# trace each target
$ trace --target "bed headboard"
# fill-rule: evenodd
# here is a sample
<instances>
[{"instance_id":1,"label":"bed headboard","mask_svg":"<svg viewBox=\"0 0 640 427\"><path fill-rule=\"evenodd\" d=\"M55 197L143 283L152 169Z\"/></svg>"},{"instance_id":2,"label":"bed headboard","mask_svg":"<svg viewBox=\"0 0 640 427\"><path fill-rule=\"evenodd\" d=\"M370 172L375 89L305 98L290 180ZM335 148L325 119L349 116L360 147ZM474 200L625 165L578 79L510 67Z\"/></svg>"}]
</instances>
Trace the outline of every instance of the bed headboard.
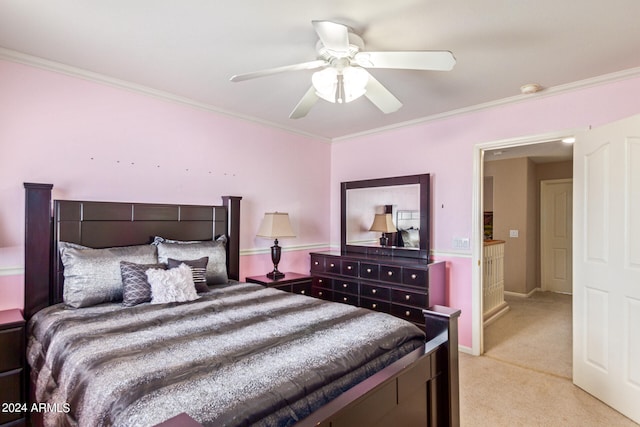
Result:
<instances>
[{"instance_id":1,"label":"bed headboard","mask_svg":"<svg viewBox=\"0 0 640 427\"><path fill-rule=\"evenodd\" d=\"M179 240L210 240L221 235L227 235L227 271L230 279L239 280L240 197L226 196L222 198L223 204L206 206L117 202L51 200L52 184L37 184L25 183L25 305L24 314L27 319L42 308L62 301L64 282L63 270L57 247L57 241L65 241L96 248L148 244L157 236Z\"/></svg>"}]
</instances>

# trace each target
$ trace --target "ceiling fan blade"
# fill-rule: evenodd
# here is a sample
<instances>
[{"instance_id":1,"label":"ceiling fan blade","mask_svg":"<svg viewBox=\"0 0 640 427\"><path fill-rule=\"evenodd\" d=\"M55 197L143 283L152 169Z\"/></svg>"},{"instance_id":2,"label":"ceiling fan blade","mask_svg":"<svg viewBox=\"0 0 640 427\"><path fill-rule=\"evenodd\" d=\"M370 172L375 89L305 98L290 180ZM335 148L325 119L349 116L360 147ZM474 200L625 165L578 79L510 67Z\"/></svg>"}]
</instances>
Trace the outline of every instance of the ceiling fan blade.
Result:
<instances>
[{"instance_id":1,"label":"ceiling fan blade","mask_svg":"<svg viewBox=\"0 0 640 427\"><path fill-rule=\"evenodd\" d=\"M334 54L339 54L337 56L342 53L346 54L349 49L349 35L347 26L329 21L312 21L313 26L324 46Z\"/></svg>"},{"instance_id":2,"label":"ceiling fan blade","mask_svg":"<svg viewBox=\"0 0 640 427\"><path fill-rule=\"evenodd\" d=\"M316 93L316 89L312 86L305 94L298 103L288 118L295 119L305 117L318 100L319 98Z\"/></svg>"},{"instance_id":3,"label":"ceiling fan blade","mask_svg":"<svg viewBox=\"0 0 640 427\"><path fill-rule=\"evenodd\" d=\"M369 77L366 89L365 96L384 113L388 114L396 111L402 107L402 103L387 89L369 73Z\"/></svg>"},{"instance_id":4,"label":"ceiling fan blade","mask_svg":"<svg viewBox=\"0 0 640 427\"><path fill-rule=\"evenodd\" d=\"M233 82L237 82L257 78L290 71L307 70L318 68L328 65L327 61L323 60L315 60L307 62L291 65L272 68L248 73L235 75L229 79Z\"/></svg>"},{"instance_id":5,"label":"ceiling fan blade","mask_svg":"<svg viewBox=\"0 0 640 427\"><path fill-rule=\"evenodd\" d=\"M456 59L450 51L397 51L395 52L360 52L355 55L355 62L359 65L365 68L378 68L401 69L450 71L456 63Z\"/></svg>"}]
</instances>

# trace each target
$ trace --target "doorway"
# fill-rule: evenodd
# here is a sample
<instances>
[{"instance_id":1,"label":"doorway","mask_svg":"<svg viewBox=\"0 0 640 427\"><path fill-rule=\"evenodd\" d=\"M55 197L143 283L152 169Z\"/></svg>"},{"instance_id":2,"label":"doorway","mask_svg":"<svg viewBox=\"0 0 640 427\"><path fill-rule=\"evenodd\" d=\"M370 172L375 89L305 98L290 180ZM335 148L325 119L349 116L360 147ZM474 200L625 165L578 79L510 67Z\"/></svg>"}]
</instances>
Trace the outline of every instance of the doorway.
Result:
<instances>
[{"instance_id":1,"label":"doorway","mask_svg":"<svg viewBox=\"0 0 640 427\"><path fill-rule=\"evenodd\" d=\"M526 138L508 140L476 145L474 152L474 183L473 206L474 212L473 237L473 255L477 262L478 269L473 276L472 297L472 325L473 343L472 354L479 355L484 353L483 296L483 248L485 229L484 195L485 167L487 161L517 159L528 168L525 179L528 193L521 203L528 205L521 224L497 224L501 221L499 213L494 217L493 238L505 240L507 245L516 242L527 258L511 262L505 255L505 263L518 265L521 275L517 280L515 294L525 296L541 288L540 225L540 177L555 178L557 163L563 161L571 163L572 150L559 141L575 132L563 132ZM509 296L511 284L508 272L505 276L505 291ZM495 195L499 189L496 185L493 189ZM541 173L535 172L539 168L544 169ZM501 236L500 226L503 227Z\"/></svg>"}]
</instances>

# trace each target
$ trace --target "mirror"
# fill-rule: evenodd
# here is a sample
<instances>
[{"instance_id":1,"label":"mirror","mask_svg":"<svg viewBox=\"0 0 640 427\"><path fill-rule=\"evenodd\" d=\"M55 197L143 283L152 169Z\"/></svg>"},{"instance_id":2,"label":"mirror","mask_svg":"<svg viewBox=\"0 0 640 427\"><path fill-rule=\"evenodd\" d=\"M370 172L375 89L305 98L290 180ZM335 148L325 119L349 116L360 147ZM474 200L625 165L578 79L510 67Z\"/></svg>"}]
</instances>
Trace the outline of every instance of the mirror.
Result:
<instances>
[{"instance_id":1,"label":"mirror","mask_svg":"<svg viewBox=\"0 0 640 427\"><path fill-rule=\"evenodd\" d=\"M430 183L429 174L346 182L341 183L341 244L343 252L355 252L379 255L397 256L428 259L430 246ZM385 233L370 231L375 215L387 213L398 232ZM383 246L384 241L381 237L388 237L388 244Z\"/></svg>"}]
</instances>

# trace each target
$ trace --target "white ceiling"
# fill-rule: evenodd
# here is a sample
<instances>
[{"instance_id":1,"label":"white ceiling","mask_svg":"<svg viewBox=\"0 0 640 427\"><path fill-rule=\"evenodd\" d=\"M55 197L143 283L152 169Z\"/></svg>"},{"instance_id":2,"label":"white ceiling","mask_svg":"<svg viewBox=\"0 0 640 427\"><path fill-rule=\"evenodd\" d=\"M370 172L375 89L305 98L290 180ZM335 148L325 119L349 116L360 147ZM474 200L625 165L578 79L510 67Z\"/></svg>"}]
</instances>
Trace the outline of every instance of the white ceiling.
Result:
<instances>
[{"instance_id":1,"label":"white ceiling","mask_svg":"<svg viewBox=\"0 0 640 427\"><path fill-rule=\"evenodd\" d=\"M343 0L339 1L293 0L265 1L169 0L1 0L0 9L0 57L32 63L40 58L62 64L65 72L87 71L120 81L156 90L204 107L322 138L333 139L432 118L489 104L525 99L519 92L520 85L536 82L546 88L535 97L573 87L571 82L596 81L616 77L640 74L640 2L636 0L465 0ZM311 20L332 20L349 25L365 39L365 50L451 50L458 62L451 72L391 70L371 70L372 74L405 104L398 112L384 115L364 97L343 106L320 100L305 119L289 120L288 115L310 86L311 71L300 71L236 83L229 82L231 75L313 60L317 38Z\"/></svg>"},{"instance_id":2,"label":"white ceiling","mask_svg":"<svg viewBox=\"0 0 640 427\"><path fill-rule=\"evenodd\" d=\"M484 161L486 162L526 157L535 163L544 163L573 160L573 145L559 140L552 141L542 142L538 143L521 145L511 147L489 150L484 150Z\"/></svg>"}]
</instances>

